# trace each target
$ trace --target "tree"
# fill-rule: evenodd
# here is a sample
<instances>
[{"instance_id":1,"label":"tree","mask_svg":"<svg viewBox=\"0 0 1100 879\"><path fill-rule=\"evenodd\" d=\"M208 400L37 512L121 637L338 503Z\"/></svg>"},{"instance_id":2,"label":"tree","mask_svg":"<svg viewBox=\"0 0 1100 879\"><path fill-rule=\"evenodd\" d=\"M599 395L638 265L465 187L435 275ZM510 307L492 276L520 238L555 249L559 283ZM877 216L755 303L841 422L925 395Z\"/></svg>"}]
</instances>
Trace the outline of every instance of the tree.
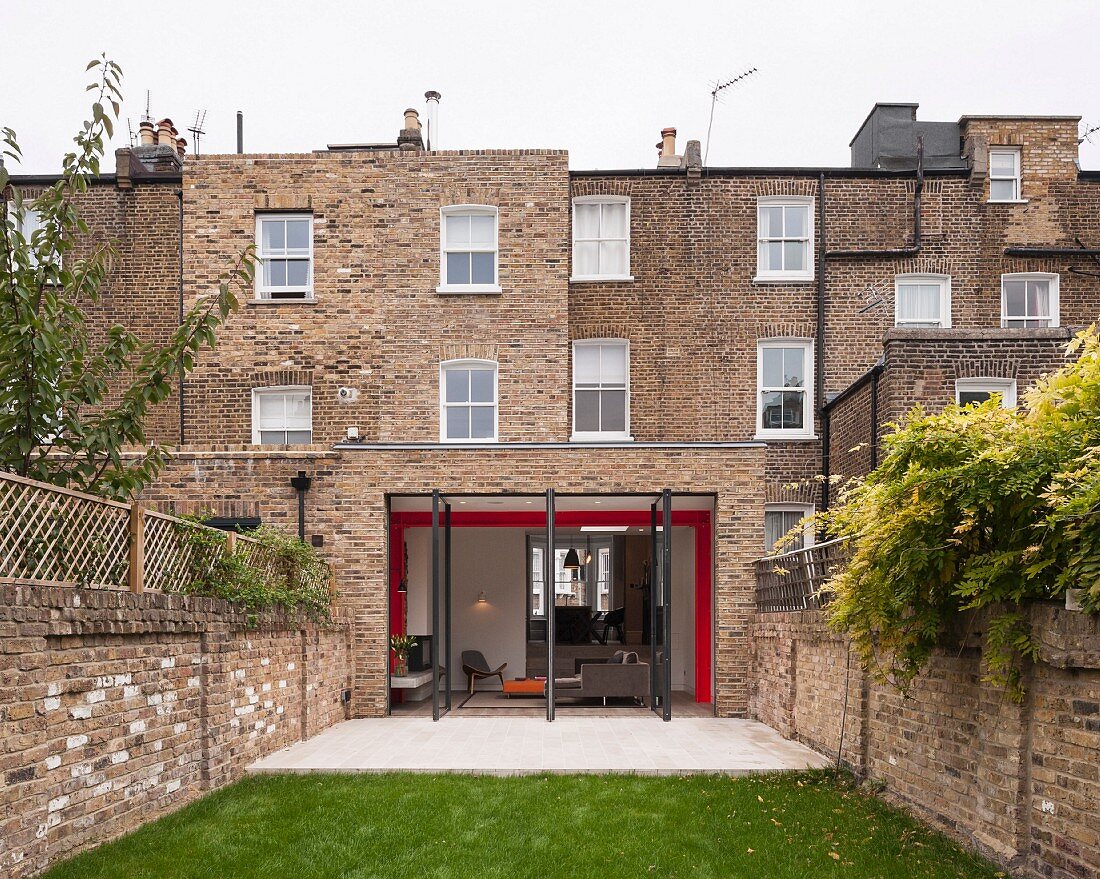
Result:
<instances>
[{"instance_id":1,"label":"tree","mask_svg":"<svg viewBox=\"0 0 1100 879\"><path fill-rule=\"evenodd\" d=\"M111 326L103 343L94 344L88 331L85 309L96 301L118 255L113 242L94 235L80 214L80 196L87 191L90 178L99 173L101 158L120 111L122 73L118 65L103 56L87 65L98 77L87 89L96 93L91 116L74 139L76 148L65 156L59 180L30 202L0 164L0 215L3 234L0 238L0 468L20 475L117 498L131 497L154 478L169 457L166 449L147 442L144 424L151 408L169 397L175 379L192 371L200 351L215 347L215 331L237 305L233 289L251 286L254 260L250 247L222 277L216 289L200 297L165 343L157 345L142 340L122 326ZM22 157L14 130L0 128L0 154L16 162Z\"/></svg>"},{"instance_id":2,"label":"tree","mask_svg":"<svg viewBox=\"0 0 1100 879\"><path fill-rule=\"evenodd\" d=\"M844 487L837 506L816 518L832 536L850 538L849 565L830 582L835 596L825 611L833 627L850 635L865 667L879 679L905 688L920 671L956 616L963 611L988 607L991 614L986 634L987 679L1006 686L1018 699L1022 661L1035 653L1024 607L1033 600L1061 598L1068 588L1081 589L1084 609L1100 614L1100 338L1093 327L1077 336L1068 348L1077 358L1030 389L1020 410L1003 409L997 397L980 405L948 406L941 414L927 414L918 407L884 439L883 463L871 474Z\"/></svg>"}]
</instances>

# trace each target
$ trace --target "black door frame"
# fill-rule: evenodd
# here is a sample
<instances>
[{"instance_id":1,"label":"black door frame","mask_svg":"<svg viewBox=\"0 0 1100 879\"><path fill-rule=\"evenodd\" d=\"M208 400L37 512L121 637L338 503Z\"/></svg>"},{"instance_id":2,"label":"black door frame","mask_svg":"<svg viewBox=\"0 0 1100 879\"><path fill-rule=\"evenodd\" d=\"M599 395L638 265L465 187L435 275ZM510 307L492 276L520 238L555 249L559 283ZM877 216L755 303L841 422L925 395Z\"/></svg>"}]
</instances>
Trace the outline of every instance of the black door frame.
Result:
<instances>
[{"instance_id":1,"label":"black door frame","mask_svg":"<svg viewBox=\"0 0 1100 879\"><path fill-rule=\"evenodd\" d=\"M451 505L437 489L432 491L432 549L431 553L432 577L432 630L431 645L433 721L437 721L452 709L451 678L453 670L440 663L441 645L444 658L450 663L451 629L451 576L452 546ZM443 593L443 608L440 607L440 565L441 561L443 569L442 583ZM440 687L441 678L446 686L441 698ZM440 509L442 505L443 511L441 535ZM441 559L441 536L443 550ZM441 612L443 617L441 626Z\"/></svg>"}]
</instances>

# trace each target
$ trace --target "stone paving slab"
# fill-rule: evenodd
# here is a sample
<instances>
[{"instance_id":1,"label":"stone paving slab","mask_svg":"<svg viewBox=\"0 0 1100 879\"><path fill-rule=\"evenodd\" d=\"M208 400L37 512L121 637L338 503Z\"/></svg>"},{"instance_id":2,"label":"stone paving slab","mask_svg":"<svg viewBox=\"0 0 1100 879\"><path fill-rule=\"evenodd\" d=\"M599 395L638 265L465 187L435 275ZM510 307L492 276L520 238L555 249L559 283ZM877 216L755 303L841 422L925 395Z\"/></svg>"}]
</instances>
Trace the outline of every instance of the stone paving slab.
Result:
<instances>
[{"instance_id":1,"label":"stone paving slab","mask_svg":"<svg viewBox=\"0 0 1100 879\"><path fill-rule=\"evenodd\" d=\"M743 774L824 767L831 761L797 742L786 740L768 726L751 720L708 718L681 718L666 724L656 717L607 718L562 717L551 723L532 717L445 717L438 723L424 717L392 717L343 721L312 738L276 752L248 766L249 773L365 772L399 771L509 775L548 773L601 773L616 772L661 775L704 773Z\"/></svg>"}]
</instances>

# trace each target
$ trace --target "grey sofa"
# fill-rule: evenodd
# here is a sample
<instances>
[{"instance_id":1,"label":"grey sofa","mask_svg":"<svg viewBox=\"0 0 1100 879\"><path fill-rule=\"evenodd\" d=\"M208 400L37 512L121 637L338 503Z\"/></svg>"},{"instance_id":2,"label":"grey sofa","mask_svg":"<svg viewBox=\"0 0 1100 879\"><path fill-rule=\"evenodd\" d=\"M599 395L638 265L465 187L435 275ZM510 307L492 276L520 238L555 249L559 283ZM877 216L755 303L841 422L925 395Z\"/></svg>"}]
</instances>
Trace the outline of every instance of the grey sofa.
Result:
<instances>
[{"instance_id":1,"label":"grey sofa","mask_svg":"<svg viewBox=\"0 0 1100 879\"><path fill-rule=\"evenodd\" d=\"M633 698L645 705L650 695L650 666L646 663L638 661L637 654L618 651L611 660L577 660L578 674L569 678L556 678L554 683L556 696L566 698L602 698L605 704L608 698Z\"/></svg>"}]
</instances>

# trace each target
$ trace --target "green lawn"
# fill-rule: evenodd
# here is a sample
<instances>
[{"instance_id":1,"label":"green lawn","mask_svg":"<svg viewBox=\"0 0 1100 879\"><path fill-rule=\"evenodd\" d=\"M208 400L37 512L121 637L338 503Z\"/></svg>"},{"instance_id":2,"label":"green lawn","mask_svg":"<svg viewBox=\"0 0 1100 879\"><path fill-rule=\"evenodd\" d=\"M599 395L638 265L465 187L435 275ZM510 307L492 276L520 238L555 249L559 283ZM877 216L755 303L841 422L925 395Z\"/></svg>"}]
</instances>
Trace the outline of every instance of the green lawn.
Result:
<instances>
[{"instance_id":1,"label":"green lawn","mask_svg":"<svg viewBox=\"0 0 1100 879\"><path fill-rule=\"evenodd\" d=\"M161 879L294 879L374 877L556 877L614 879L645 877L705 877L769 879L956 877L987 879L1003 874L912 819L825 773L752 777L545 776L510 778L450 775L315 775L255 777L209 796L118 841L59 865L45 875L50 879L114 877Z\"/></svg>"}]
</instances>

